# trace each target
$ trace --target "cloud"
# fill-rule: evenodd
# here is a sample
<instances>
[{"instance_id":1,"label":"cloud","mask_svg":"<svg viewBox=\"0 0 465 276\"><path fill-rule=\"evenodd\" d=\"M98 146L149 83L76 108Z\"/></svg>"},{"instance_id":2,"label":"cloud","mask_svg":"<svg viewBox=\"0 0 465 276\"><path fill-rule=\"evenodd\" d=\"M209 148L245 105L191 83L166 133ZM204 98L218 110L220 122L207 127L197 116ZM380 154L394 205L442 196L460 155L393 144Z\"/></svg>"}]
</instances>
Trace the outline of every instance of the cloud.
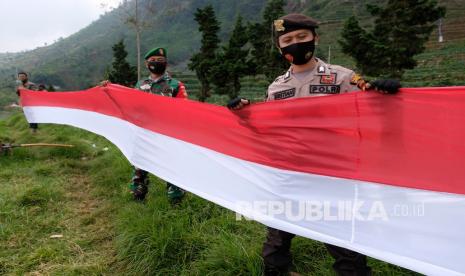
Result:
<instances>
[{"instance_id":1,"label":"cloud","mask_svg":"<svg viewBox=\"0 0 465 276\"><path fill-rule=\"evenodd\" d=\"M28 49L32 49L41 46L45 43L49 44L61 37L66 37L78 31L97 19L105 10L118 4L121 0L24 0L20 1L14 0L0 0L0 52L15 52ZM102 8L102 4L107 4L106 8Z\"/></svg>"}]
</instances>

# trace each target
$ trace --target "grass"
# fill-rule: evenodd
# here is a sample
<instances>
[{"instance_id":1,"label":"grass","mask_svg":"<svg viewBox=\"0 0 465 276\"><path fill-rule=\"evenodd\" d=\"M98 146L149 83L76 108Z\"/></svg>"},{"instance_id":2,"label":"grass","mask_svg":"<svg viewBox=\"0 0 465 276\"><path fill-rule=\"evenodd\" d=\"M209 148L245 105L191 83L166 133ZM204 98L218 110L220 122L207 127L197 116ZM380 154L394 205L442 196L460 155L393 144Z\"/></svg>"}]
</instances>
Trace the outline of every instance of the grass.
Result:
<instances>
[{"instance_id":1,"label":"grass","mask_svg":"<svg viewBox=\"0 0 465 276\"><path fill-rule=\"evenodd\" d=\"M33 149L17 148L9 155L0 155L0 275L47 274L62 274L71 275L85 274L96 275L106 272L115 259L115 253L112 244L111 220L112 208L107 198L98 194L92 185L91 177L87 172L92 161L80 159L85 156L95 157L100 154L91 147L80 146L72 149L50 148ZM31 135L21 114L14 114L9 120L0 122L0 141L20 143L43 141L56 142L63 140L63 127L42 126L36 137ZM100 142L106 144L104 140L86 132L81 137L95 138ZM72 143L76 143L79 139L68 139ZM52 238L52 235L62 235L62 238Z\"/></svg>"},{"instance_id":2,"label":"grass","mask_svg":"<svg viewBox=\"0 0 465 276\"><path fill-rule=\"evenodd\" d=\"M15 148L11 155L0 157L0 275L262 275L261 247L265 236L265 226L252 221L236 221L234 213L189 193L180 205L172 206L166 199L164 182L151 175L150 191L145 204L133 202L127 193L127 185L132 170L120 151L103 138L75 128L55 125L40 125L39 133L32 136L21 113L16 112L5 121L0 121L0 141L19 143L33 142L68 143L75 144L76 148ZM292 248L296 270L304 275L332 275L332 260L321 243L303 238L295 238ZM417 275L412 272L377 260L369 259L375 275ZM51 238L52 235L62 235L62 238Z\"/></svg>"}]
</instances>

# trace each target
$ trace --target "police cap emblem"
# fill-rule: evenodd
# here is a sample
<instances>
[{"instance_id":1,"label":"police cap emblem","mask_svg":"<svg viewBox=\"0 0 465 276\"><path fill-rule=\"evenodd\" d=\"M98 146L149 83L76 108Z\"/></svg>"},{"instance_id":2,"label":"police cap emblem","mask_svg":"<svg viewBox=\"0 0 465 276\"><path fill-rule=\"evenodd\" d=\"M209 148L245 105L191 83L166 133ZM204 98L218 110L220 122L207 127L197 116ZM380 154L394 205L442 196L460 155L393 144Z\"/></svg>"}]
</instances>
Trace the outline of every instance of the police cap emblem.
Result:
<instances>
[{"instance_id":1,"label":"police cap emblem","mask_svg":"<svg viewBox=\"0 0 465 276\"><path fill-rule=\"evenodd\" d=\"M284 31L285 29L284 24L284 20L280 19L276 20L274 20L274 23L275 31L280 32Z\"/></svg>"}]
</instances>

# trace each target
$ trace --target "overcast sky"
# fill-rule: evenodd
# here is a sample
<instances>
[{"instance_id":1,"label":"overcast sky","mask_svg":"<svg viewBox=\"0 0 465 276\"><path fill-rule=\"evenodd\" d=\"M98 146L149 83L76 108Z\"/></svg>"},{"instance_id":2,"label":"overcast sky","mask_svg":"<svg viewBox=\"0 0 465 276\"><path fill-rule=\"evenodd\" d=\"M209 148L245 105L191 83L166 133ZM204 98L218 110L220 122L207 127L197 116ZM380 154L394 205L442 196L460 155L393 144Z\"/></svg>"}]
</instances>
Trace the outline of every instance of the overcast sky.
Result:
<instances>
[{"instance_id":1,"label":"overcast sky","mask_svg":"<svg viewBox=\"0 0 465 276\"><path fill-rule=\"evenodd\" d=\"M60 37L66 37L78 31L88 25L93 21L99 18L99 15L118 5L122 0L0 0L0 52L15 52L33 49L46 43L51 44Z\"/></svg>"}]
</instances>

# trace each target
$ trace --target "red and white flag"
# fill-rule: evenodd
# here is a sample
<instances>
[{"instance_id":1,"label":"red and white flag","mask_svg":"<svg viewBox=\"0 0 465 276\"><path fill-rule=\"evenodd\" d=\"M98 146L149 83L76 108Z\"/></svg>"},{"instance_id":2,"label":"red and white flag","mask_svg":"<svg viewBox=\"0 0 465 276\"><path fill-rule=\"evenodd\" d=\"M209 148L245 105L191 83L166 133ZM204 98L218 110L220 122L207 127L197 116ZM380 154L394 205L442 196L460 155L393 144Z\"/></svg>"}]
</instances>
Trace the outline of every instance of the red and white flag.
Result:
<instances>
[{"instance_id":1,"label":"red and white flag","mask_svg":"<svg viewBox=\"0 0 465 276\"><path fill-rule=\"evenodd\" d=\"M28 122L72 125L102 135L117 146L132 164L206 199L270 226L306 237L343 247L429 275L465 275L464 249L465 238L465 87L402 89L398 95L383 95L376 93L356 93L254 104L234 113L224 107L154 95L115 85L78 92L53 93L22 91L21 99Z\"/></svg>"}]
</instances>

